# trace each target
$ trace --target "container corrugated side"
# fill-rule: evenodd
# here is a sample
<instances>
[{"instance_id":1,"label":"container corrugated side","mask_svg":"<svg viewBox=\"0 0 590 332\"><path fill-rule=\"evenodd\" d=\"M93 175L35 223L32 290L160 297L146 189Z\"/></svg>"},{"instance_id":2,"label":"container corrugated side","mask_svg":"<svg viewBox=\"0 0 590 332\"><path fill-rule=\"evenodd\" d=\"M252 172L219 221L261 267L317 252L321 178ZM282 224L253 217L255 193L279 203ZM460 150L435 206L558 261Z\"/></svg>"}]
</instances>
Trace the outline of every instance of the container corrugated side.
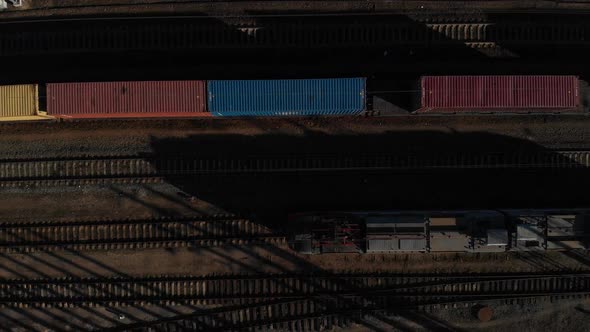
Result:
<instances>
[{"instance_id":1,"label":"container corrugated side","mask_svg":"<svg viewBox=\"0 0 590 332\"><path fill-rule=\"evenodd\" d=\"M11 117L34 116L38 114L38 85L31 84L27 85L10 85L0 86L0 117Z\"/></svg>"},{"instance_id":2,"label":"container corrugated side","mask_svg":"<svg viewBox=\"0 0 590 332\"><path fill-rule=\"evenodd\" d=\"M82 83L52 83L47 85L47 110L49 115L60 117L76 118L151 117L178 117L211 116L206 110L206 96L205 89L207 84L203 81L145 81L143 82L104 82Z\"/></svg>"},{"instance_id":3,"label":"container corrugated side","mask_svg":"<svg viewBox=\"0 0 590 332\"><path fill-rule=\"evenodd\" d=\"M209 111L215 116L300 116L323 115L352 115L361 113L365 108L366 78L339 78L337 79L303 79L281 80L214 80L208 82L208 103Z\"/></svg>"},{"instance_id":4,"label":"container corrugated side","mask_svg":"<svg viewBox=\"0 0 590 332\"><path fill-rule=\"evenodd\" d=\"M422 109L427 111L441 109L537 109L574 109L578 107L580 102L579 93L579 79L575 76L423 76L422 81Z\"/></svg>"}]
</instances>

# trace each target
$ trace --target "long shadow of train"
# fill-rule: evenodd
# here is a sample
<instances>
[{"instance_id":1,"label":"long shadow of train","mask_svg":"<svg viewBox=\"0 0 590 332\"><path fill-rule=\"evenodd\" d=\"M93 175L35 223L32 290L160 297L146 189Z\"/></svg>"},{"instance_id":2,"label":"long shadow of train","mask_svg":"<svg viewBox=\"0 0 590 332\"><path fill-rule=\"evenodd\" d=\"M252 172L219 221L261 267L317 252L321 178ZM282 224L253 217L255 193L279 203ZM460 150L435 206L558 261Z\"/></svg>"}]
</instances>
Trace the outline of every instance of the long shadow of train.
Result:
<instances>
[{"instance_id":1,"label":"long shadow of train","mask_svg":"<svg viewBox=\"0 0 590 332\"><path fill-rule=\"evenodd\" d=\"M154 139L152 143L155 158L184 157L225 161L287 156L292 159L305 158L309 160L325 158L326 155L342 160L358 160L369 156L390 155L404 162L404 167L377 169L332 170L317 168L313 170L250 172L228 172L171 176L168 180L189 194L239 215L266 217L280 225L285 223L287 214L306 211L347 210L464 209L585 207L588 203L583 191L590 183L590 170L565 156L551 151L531 141L482 132L469 133L424 131L390 132L384 134L346 135L335 136L308 129L302 136L274 135L202 135L184 138ZM424 163L437 167L423 167Z\"/></svg>"}]
</instances>

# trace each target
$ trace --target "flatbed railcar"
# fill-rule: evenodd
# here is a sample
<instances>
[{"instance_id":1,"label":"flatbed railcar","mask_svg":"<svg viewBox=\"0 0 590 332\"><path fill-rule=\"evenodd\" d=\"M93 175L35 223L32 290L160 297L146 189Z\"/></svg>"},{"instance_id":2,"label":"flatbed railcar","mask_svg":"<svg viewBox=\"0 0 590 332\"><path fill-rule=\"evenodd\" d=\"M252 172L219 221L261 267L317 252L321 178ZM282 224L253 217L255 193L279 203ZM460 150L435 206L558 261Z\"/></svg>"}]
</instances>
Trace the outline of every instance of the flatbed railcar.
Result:
<instances>
[{"instance_id":1,"label":"flatbed railcar","mask_svg":"<svg viewBox=\"0 0 590 332\"><path fill-rule=\"evenodd\" d=\"M367 88L367 77L349 78L265 80L155 81L66 83L52 83L41 85L0 86L0 119L22 120L31 118L57 119L113 118L231 117L298 116L335 116L371 114L377 111L370 106ZM413 114L518 113L581 113L580 80L574 76L425 76L421 80L421 107ZM39 97L41 88L47 92L43 97ZM38 105L47 105L44 110Z\"/></svg>"},{"instance_id":2,"label":"flatbed railcar","mask_svg":"<svg viewBox=\"0 0 590 332\"><path fill-rule=\"evenodd\" d=\"M494 210L438 211L392 211L303 213L290 216L290 247L301 254L354 253L449 252L485 253L514 251L546 251L557 250L590 249L590 210L578 209L564 210Z\"/></svg>"}]
</instances>

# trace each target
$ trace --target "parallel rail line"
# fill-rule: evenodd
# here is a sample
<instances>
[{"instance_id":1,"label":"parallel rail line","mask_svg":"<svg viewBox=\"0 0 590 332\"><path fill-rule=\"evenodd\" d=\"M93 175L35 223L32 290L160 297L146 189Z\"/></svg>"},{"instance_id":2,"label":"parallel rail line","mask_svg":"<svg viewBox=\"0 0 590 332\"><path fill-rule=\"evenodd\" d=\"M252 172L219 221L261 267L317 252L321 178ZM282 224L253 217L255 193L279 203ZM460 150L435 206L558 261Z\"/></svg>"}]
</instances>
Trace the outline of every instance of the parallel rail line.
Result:
<instances>
[{"instance_id":1,"label":"parallel rail line","mask_svg":"<svg viewBox=\"0 0 590 332\"><path fill-rule=\"evenodd\" d=\"M458 276L450 275L423 276L385 275L374 276L368 275L277 275L257 276L182 277L116 278L87 279L81 278L26 280L0 280L0 306L22 307L51 306L64 307L108 305L115 306L154 304L235 305L277 300L300 300L331 301L376 309L381 308L404 307L496 300L526 299L540 297L571 298L586 298L590 296L590 274L576 273L575 274Z\"/></svg>"},{"instance_id":2,"label":"parallel rail line","mask_svg":"<svg viewBox=\"0 0 590 332\"><path fill-rule=\"evenodd\" d=\"M201 158L187 156L154 158L146 157L118 157L50 160L0 161L0 182L82 179L119 178L154 178L170 176L221 174L302 172L341 171L420 170L493 168L498 169L512 168L517 169L536 168L534 169L590 168L590 151L542 151L538 152L516 154L502 153L473 153L419 154L385 153L345 154L306 154L234 157L225 156Z\"/></svg>"},{"instance_id":3,"label":"parallel rail line","mask_svg":"<svg viewBox=\"0 0 590 332\"><path fill-rule=\"evenodd\" d=\"M68 179L51 179L29 180L0 181L0 188L4 188L8 189L19 188L46 187L67 187L69 186L74 187L90 185L134 184L156 184L167 183L166 178L162 177L137 177L133 178L129 177L118 177L116 178L90 178Z\"/></svg>"},{"instance_id":4,"label":"parallel rail line","mask_svg":"<svg viewBox=\"0 0 590 332\"><path fill-rule=\"evenodd\" d=\"M534 45L581 46L590 44L590 26L588 22L574 19L565 22L545 21L532 21L524 23L519 21L431 23L417 21L407 18L392 19L382 15L358 16L326 17L322 20L303 17L266 17L260 22L242 24L225 23L216 18L203 16L141 19L62 19L51 22L21 22L19 30L14 28L1 26L0 55L51 54L74 52L103 52L127 50L175 50L221 48L318 47L388 47L397 46L430 47L434 46L461 47L467 42L476 47ZM254 21L246 17L238 17L244 21Z\"/></svg>"},{"instance_id":5,"label":"parallel rail line","mask_svg":"<svg viewBox=\"0 0 590 332\"><path fill-rule=\"evenodd\" d=\"M286 238L272 233L269 229L262 225L244 219L220 217L216 218L160 218L141 220L103 220L72 222L0 223L0 252L28 252L42 250L46 251L67 249L74 250L104 250L117 249L195 247L208 247L226 245L265 244L286 244Z\"/></svg>"},{"instance_id":6,"label":"parallel rail line","mask_svg":"<svg viewBox=\"0 0 590 332\"><path fill-rule=\"evenodd\" d=\"M334 308L330 304L309 300L300 300L296 301L260 304L241 308L233 308L207 313L203 313L159 319L155 321L128 324L105 330L105 332L126 331L141 332L212 331L264 331L268 330L289 331L330 331L336 327L345 328L350 327L353 323L362 324L369 317L373 323L377 319L388 323L393 318L397 318L409 313L410 317L431 312L438 312L442 306L424 306L420 308L392 307L385 309L361 308ZM472 305L477 303L468 303L464 305ZM536 299L530 303L536 303Z\"/></svg>"},{"instance_id":7,"label":"parallel rail line","mask_svg":"<svg viewBox=\"0 0 590 332\"><path fill-rule=\"evenodd\" d=\"M274 301L255 304L249 304L245 306L233 306L214 309L204 310L197 313L159 319L155 321L143 322L128 324L104 330L104 332L127 331L199 331L210 331L214 330L225 331L237 330L242 331L278 330L316 331L330 330L338 326L342 327L348 325L362 314L375 311L356 309L337 309L329 308L325 303L321 303L314 300L300 300Z\"/></svg>"},{"instance_id":8,"label":"parallel rail line","mask_svg":"<svg viewBox=\"0 0 590 332\"><path fill-rule=\"evenodd\" d=\"M225 307L215 310L209 310L195 314L182 315L181 317L174 317L159 319L155 321L127 324L106 330L103 332L128 331L193 331L210 331L215 330L222 331L253 331L268 330L291 331L318 331L331 330L335 327L346 327L365 314L379 312L374 310L350 309L337 309L329 308L326 304L311 300L297 300L295 301L277 301L269 303L254 304L243 307Z\"/></svg>"}]
</instances>

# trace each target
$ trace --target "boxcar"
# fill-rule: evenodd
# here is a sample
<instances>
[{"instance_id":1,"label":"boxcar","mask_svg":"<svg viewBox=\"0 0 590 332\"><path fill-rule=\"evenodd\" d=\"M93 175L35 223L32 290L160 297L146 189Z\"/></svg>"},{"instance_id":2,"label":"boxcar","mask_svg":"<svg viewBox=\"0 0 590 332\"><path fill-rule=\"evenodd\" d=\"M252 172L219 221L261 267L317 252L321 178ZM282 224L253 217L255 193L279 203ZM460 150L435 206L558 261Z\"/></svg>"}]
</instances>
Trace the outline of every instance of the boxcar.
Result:
<instances>
[{"instance_id":1,"label":"boxcar","mask_svg":"<svg viewBox=\"0 0 590 332\"><path fill-rule=\"evenodd\" d=\"M38 85L34 84L29 84L27 85L8 85L0 86L0 118L15 118L35 116L38 115Z\"/></svg>"},{"instance_id":2,"label":"boxcar","mask_svg":"<svg viewBox=\"0 0 590 332\"><path fill-rule=\"evenodd\" d=\"M205 81L145 81L143 82L105 82L83 83L53 83L47 84L47 109L48 115L64 118L109 118L124 117L128 118L135 117L200 117L210 115L206 112Z\"/></svg>"},{"instance_id":3,"label":"boxcar","mask_svg":"<svg viewBox=\"0 0 590 332\"><path fill-rule=\"evenodd\" d=\"M353 115L361 113L365 108L365 78L341 78L337 79L302 79L280 80L214 80L208 82L208 100L209 110L213 116L301 116L324 115Z\"/></svg>"},{"instance_id":4,"label":"boxcar","mask_svg":"<svg viewBox=\"0 0 590 332\"><path fill-rule=\"evenodd\" d=\"M580 102L579 87L579 79L575 76L424 76L421 80L421 108L417 113L430 112L462 112L475 111L498 112L528 112L579 111Z\"/></svg>"}]
</instances>

